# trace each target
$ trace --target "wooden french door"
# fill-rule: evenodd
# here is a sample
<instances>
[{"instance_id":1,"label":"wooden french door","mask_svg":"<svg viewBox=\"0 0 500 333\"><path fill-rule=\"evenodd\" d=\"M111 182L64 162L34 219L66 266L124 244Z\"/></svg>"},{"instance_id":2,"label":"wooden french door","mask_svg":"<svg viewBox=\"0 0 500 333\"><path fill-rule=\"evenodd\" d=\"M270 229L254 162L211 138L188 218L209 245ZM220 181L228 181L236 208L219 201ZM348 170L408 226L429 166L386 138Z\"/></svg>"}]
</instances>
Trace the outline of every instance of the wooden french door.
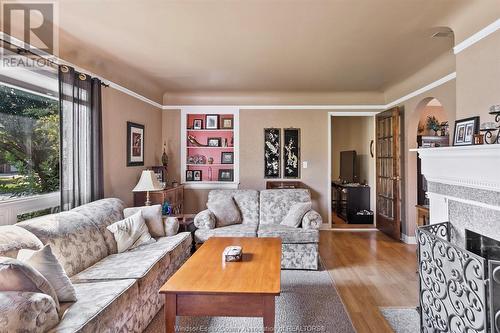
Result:
<instances>
[{"instance_id":1,"label":"wooden french door","mask_svg":"<svg viewBox=\"0 0 500 333\"><path fill-rule=\"evenodd\" d=\"M377 228L388 235L395 239L400 240L401 226L401 172L402 168L401 159L401 149L402 127L401 122L402 116L400 108L397 107L381 113L376 116L376 161L377 159L376 170L377 191L376 195L377 217Z\"/></svg>"}]
</instances>

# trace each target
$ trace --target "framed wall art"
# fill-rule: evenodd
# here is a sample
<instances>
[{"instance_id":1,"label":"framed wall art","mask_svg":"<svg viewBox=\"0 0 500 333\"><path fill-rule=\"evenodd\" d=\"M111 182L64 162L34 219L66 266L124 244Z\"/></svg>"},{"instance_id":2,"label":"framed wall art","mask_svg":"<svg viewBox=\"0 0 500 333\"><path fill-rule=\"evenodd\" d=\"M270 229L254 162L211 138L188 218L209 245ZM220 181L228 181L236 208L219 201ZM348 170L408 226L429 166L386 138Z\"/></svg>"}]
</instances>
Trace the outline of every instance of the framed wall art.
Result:
<instances>
[{"instance_id":1,"label":"framed wall art","mask_svg":"<svg viewBox=\"0 0 500 333\"><path fill-rule=\"evenodd\" d=\"M281 156L280 152L281 148L281 129L273 128L265 128L264 131L264 178L270 179L275 178L280 178L281 164Z\"/></svg>"},{"instance_id":2,"label":"framed wall art","mask_svg":"<svg viewBox=\"0 0 500 333\"><path fill-rule=\"evenodd\" d=\"M453 144L454 146L473 145L474 143L474 135L479 134L479 118L477 115L476 117L472 117L464 119L456 120L455 122L455 126Z\"/></svg>"},{"instance_id":3,"label":"framed wall art","mask_svg":"<svg viewBox=\"0 0 500 333\"><path fill-rule=\"evenodd\" d=\"M131 122L127 122L127 166L144 166L144 125L139 124Z\"/></svg>"},{"instance_id":4,"label":"framed wall art","mask_svg":"<svg viewBox=\"0 0 500 333\"><path fill-rule=\"evenodd\" d=\"M300 129L292 128L284 129L283 158L283 168L284 178L290 178L295 179L300 178Z\"/></svg>"}]
</instances>

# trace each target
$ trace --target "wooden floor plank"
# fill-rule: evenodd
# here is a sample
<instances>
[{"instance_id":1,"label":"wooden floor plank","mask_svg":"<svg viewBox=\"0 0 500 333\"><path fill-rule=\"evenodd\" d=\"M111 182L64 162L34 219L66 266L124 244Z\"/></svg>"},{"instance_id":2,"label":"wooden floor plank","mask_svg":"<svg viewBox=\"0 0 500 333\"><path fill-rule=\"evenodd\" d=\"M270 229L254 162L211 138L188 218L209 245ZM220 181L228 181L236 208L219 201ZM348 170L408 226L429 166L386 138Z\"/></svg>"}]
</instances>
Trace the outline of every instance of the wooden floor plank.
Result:
<instances>
[{"instance_id":1,"label":"wooden floor plank","mask_svg":"<svg viewBox=\"0 0 500 333\"><path fill-rule=\"evenodd\" d=\"M336 286L357 331L361 333L368 332L384 333L393 331L379 311L379 307L416 307L418 300L418 282L416 270L416 259L415 246L395 241L379 231L362 231L356 232L323 230L320 234L320 253L323 263L335 282Z\"/></svg>"}]
</instances>

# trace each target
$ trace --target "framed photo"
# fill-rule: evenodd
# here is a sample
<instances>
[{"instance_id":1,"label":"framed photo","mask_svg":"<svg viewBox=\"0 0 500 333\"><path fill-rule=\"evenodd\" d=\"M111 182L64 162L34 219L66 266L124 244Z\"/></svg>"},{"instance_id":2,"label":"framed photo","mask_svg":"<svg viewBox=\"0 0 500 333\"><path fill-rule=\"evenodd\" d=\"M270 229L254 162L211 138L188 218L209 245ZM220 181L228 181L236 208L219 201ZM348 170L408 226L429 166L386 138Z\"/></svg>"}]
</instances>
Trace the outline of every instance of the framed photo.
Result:
<instances>
[{"instance_id":1,"label":"framed photo","mask_svg":"<svg viewBox=\"0 0 500 333\"><path fill-rule=\"evenodd\" d=\"M234 153L232 152L222 152L221 155L221 164L233 164L234 162Z\"/></svg>"},{"instance_id":2,"label":"framed photo","mask_svg":"<svg viewBox=\"0 0 500 333\"><path fill-rule=\"evenodd\" d=\"M127 166L144 166L144 125L139 124L131 122L127 122Z\"/></svg>"},{"instance_id":3,"label":"framed photo","mask_svg":"<svg viewBox=\"0 0 500 333\"><path fill-rule=\"evenodd\" d=\"M276 128L265 128L264 131L264 178L269 179L280 178L281 162L281 130Z\"/></svg>"},{"instance_id":4,"label":"framed photo","mask_svg":"<svg viewBox=\"0 0 500 333\"><path fill-rule=\"evenodd\" d=\"M458 120L455 121L454 137L453 146L474 145L474 135L479 134L479 116Z\"/></svg>"},{"instance_id":5,"label":"framed photo","mask_svg":"<svg viewBox=\"0 0 500 333\"><path fill-rule=\"evenodd\" d=\"M186 181L192 181L194 180L193 171L194 170L186 170Z\"/></svg>"},{"instance_id":6,"label":"framed photo","mask_svg":"<svg viewBox=\"0 0 500 333\"><path fill-rule=\"evenodd\" d=\"M232 169L219 169L219 173L218 178L219 181L233 181L234 179L234 170Z\"/></svg>"},{"instance_id":7,"label":"framed photo","mask_svg":"<svg viewBox=\"0 0 500 333\"><path fill-rule=\"evenodd\" d=\"M203 127L203 120L201 119L194 119L193 124L193 129L198 130L202 129Z\"/></svg>"},{"instance_id":8,"label":"framed photo","mask_svg":"<svg viewBox=\"0 0 500 333\"><path fill-rule=\"evenodd\" d=\"M202 171L200 170L193 170L193 181L202 181Z\"/></svg>"},{"instance_id":9,"label":"framed photo","mask_svg":"<svg viewBox=\"0 0 500 333\"><path fill-rule=\"evenodd\" d=\"M300 178L300 129L294 128L288 128L284 130L283 160L284 166L283 172L284 174L284 178L296 179Z\"/></svg>"},{"instance_id":10,"label":"framed photo","mask_svg":"<svg viewBox=\"0 0 500 333\"><path fill-rule=\"evenodd\" d=\"M205 128L208 129L219 129L219 115L206 115Z\"/></svg>"},{"instance_id":11,"label":"framed photo","mask_svg":"<svg viewBox=\"0 0 500 333\"><path fill-rule=\"evenodd\" d=\"M221 138L219 137L216 137L212 138L208 138L207 141L207 146L210 147L221 147Z\"/></svg>"},{"instance_id":12,"label":"framed photo","mask_svg":"<svg viewBox=\"0 0 500 333\"><path fill-rule=\"evenodd\" d=\"M233 129L233 118L222 118L222 129Z\"/></svg>"}]
</instances>

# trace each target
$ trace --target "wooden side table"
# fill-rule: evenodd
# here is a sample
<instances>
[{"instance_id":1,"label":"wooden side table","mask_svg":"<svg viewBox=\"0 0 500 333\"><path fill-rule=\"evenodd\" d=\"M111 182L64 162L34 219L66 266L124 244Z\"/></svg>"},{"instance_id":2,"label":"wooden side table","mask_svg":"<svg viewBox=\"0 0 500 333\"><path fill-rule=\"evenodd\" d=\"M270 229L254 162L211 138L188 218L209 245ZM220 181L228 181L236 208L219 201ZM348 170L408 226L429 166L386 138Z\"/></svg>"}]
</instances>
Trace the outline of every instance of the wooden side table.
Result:
<instances>
[{"instance_id":1,"label":"wooden side table","mask_svg":"<svg viewBox=\"0 0 500 333\"><path fill-rule=\"evenodd\" d=\"M416 205L417 214L417 218L416 225L417 223L417 228L421 226L429 224L429 208L428 206L420 205Z\"/></svg>"}]
</instances>

